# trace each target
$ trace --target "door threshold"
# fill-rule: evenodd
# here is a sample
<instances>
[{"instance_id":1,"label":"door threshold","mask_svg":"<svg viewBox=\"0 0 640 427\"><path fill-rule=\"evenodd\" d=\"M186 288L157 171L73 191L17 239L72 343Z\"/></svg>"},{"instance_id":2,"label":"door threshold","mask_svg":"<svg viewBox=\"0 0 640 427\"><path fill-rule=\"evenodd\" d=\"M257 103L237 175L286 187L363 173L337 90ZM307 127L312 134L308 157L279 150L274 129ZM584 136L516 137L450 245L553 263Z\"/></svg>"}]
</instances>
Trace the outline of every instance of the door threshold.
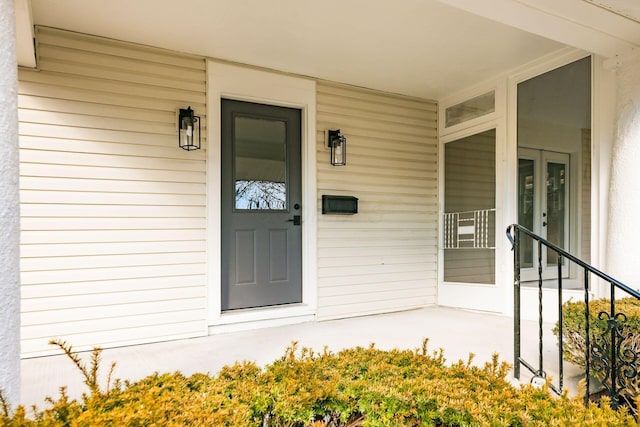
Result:
<instances>
[{"instance_id":1,"label":"door threshold","mask_svg":"<svg viewBox=\"0 0 640 427\"><path fill-rule=\"evenodd\" d=\"M237 310L220 314L219 318L212 321L208 329L210 334L231 332L300 323L315 320L315 310L307 304L288 304L287 305Z\"/></svg>"},{"instance_id":2,"label":"door threshold","mask_svg":"<svg viewBox=\"0 0 640 427\"><path fill-rule=\"evenodd\" d=\"M562 290L583 290L584 288L581 280L577 279L567 278L563 278L562 283L563 283ZM543 279L543 289L558 289L557 281L556 277L552 279ZM538 288L538 279L535 280L526 280L528 281L521 280L521 286L527 288Z\"/></svg>"}]
</instances>

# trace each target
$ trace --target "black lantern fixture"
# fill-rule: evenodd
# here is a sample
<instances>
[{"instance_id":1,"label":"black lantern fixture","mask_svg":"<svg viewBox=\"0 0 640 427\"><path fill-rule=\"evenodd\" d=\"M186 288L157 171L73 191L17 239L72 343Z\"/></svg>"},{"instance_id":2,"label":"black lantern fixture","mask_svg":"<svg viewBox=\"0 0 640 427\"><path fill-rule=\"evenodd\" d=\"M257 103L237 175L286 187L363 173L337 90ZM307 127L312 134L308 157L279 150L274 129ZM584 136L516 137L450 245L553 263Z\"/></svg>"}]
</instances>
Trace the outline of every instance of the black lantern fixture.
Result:
<instances>
[{"instance_id":1,"label":"black lantern fixture","mask_svg":"<svg viewBox=\"0 0 640 427\"><path fill-rule=\"evenodd\" d=\"M186 109L179 109L178 119L179 135L179 147L188 151L196 150L201 148L200 125L200 117L194 115L194 112L190 106Z\"/></svg>"},{"instance_id":2,"label":"black lantern fixture","mask_svg":"<svg viewBox=\"0 0 640 427\"><path fill-rule=\"evenodd\" d=\"M328 130L328 139L330 150L331 158L330 158L332 166L342 166L346 165L346 140L345 136L340 133L340 129L336 130Z\"/></svg>"}]
</instances>

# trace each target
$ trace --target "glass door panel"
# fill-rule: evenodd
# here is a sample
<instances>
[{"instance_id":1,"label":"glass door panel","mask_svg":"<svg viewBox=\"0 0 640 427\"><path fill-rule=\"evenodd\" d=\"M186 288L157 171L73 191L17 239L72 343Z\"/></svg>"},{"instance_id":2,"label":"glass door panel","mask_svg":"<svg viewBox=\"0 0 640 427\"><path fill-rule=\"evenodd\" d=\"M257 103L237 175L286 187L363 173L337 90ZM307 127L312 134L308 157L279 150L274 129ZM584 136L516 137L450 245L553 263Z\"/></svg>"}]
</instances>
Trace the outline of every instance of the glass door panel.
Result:
<instances>
[{"instance_id":1,"label":"glass door panel","mask_svg":"<svg viewBox=\"0 0 640 427\"><path fill-rule=\"evenodd\" d=\"M518 223L523 226L563 249L568 250L569 246L570 213L569 204L569 154L552 152L543 150L520 149L518 163L519 167L518 176ZM520 251L521 273L523 281L538 280L538 247L531 238L524 236L521 241ZM541 257L543 278L553 278L557 273L557 257L554 252L544 249Z\"/></svg>"},{"instance_id":2,"label":"glass door panel","mask_svg":"<svg viewBox=\"0 0 640 427\"><path fill-rule=\"evenodd\" d=\"M542 152L544 161L546 181L546 188L545 205L543 208L543 235L547 240L563 249L568 249L568 236L569 206L568 199L569 193L567 184L569 161L569 154ZM552 251L548 251L546 259L546 266L549 267L553 266L557 267L557 255Z\"/></svg>"},{"instance_id":3,"label":"glass door panel","mask_svg":"<svg viewBox=\"0 0 640 427\"><path fill-rule=\"evenodd\" d=\"M536 166L536 160L528 158L519 158L518 181L518 223L528 229L533 231L536 205ZM533 240L527 236L521 236L520 255L521 268L532 268L534 264L534 247Z\"/></svg>"},{"instance_id":4,"label":"glass door panel","mask_svg":"<svg viewBox=\"0 0 640 427\"><path fill-rule=\"evenodd\" d=\"M591 56L580 59L517 84L517 109L518 183L518 219L520 224L565 250L588 259L590 251L590 194L591 75ZM557 273L557 256L553 251L538 253L538 247L530 240L522 246L520 255L523 263L522 278L529 281L538 279L538 258L542 261L543 279L555 277ZM569 270L563 273L567 278Z\"/></svg>"},{"instance_id":5,"label":"glass door panel","mask_svg":"<svg viewBox=\"0 0 640 427\"><path fill-rule=\"evenodd\" d=\"M444 199L444 281L454 283L495 284L495 210L496 188L496 133L495 129L446 143L444 148L445 168Z\"/></svg>"}]
</instances>

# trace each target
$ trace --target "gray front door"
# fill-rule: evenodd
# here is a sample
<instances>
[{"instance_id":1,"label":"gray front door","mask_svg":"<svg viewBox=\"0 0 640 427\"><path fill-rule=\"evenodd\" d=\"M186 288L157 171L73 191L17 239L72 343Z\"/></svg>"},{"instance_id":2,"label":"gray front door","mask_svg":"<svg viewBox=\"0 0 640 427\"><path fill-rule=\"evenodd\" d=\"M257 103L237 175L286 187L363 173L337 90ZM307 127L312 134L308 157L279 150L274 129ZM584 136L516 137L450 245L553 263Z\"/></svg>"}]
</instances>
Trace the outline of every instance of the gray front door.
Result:
<instances>
[{"instance_id":1,"label":"gray front door","mask_svg":"<svg viewBox=\"0 0 640 427\"><path fill-rule=\"evenodd\" d=\"M302 302L302 290L301 179L301 111L296 109L222 99L222 157L221 228L222 244L222 311Z\"/></svg>"}]
</instances>

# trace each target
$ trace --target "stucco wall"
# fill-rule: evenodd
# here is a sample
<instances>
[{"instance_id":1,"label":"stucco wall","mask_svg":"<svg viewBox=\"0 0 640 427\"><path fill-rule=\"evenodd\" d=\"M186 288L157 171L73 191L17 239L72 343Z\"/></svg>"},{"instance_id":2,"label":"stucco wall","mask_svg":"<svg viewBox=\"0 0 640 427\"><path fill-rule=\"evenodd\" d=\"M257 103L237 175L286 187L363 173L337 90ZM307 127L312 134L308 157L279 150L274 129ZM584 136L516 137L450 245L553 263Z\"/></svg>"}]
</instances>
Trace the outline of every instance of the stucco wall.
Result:
<instances>
[{"instance_id":1,"label":"stucco wall","mask_svg":"<svg viewBox=\"0 0 640 427\"><path fill-rule=\"evenodd\" d=\"M18 149L17 100L17 68L15 48L14 5L13 0L0 0L0 63L0 97L2 101L0 108L0 255L0 328L0 387L11 404L16 404L19 399L19 350L19 321L20 294L19 283L19 205L18 188Z\"/></svg>"},{"instance_id":2,"label":"stucco wall","mask_svg":"<svg viewBox=\"0 0 640 427\"><path fill-rule=\"evenodd\" d=\"M640 180L638 174L638 165L640 165L640 56L625 63L617 70L617 102L616 113L617 121L611 168L611 180L609 192L609 223L607 241L607 269L609 274L636 289L640 288L640 274L637 267L637 262L640 251L637 246L640 239L640 222L637 217L640 210Z\"/></svg>"}]
</instances>

